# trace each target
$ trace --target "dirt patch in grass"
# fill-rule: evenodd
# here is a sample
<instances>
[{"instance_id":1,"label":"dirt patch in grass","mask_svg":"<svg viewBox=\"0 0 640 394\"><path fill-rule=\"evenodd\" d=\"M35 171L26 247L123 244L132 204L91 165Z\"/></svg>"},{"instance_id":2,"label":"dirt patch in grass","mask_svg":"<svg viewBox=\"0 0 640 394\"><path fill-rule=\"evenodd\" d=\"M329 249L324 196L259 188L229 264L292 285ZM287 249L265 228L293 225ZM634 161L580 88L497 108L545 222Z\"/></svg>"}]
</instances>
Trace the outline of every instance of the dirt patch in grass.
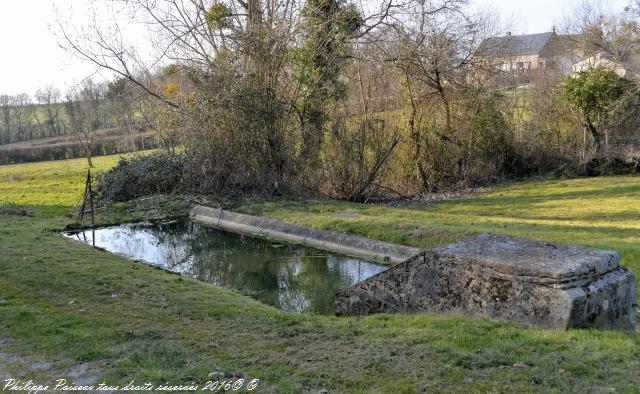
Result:
<instances>
[{"instance_id":1,"label":"dirt patch in grass","mask_svg":"<svg viewBox=\"0 0 640 394\"><path fill-rule=\"evenodd\" d=\"M25 208L17 206L11 205L4 205L0 203L0 214L5 215L29 216L31 216L31 212Z\"/></svg>"},{"instance_id":2,"label":"dirt patch in grass","mask_svg":"<svg viewBox=\"0 0 640 394\"><path fill-rule=\"evenodd\" d=\"M419 196L402 199L381 200L373 202L381 205L391 207L400 207L405 208L421 206L436 202L454 200L466 198L490 192L493 188L489 187L475 187L473 188L465 188L457 190L453 190L430 193L426 193Z\"/></svg>"},{"instance_id":3,"label":"dirt patch in grass","mask_svg":"<svg viewBox=\"0 0 640 394\"><path fill-rule=\"evenodd\" d=\"M17 351L13 348L13 341L7 338L0 338L0 383L8 379L12 379L25 381L31 379L37 384L48 385L53 383L58 379L67 379L67 381L79 386L84 386L97 384L104 370L104 365L94 362L74 363L68 360L49 360L42 357Z\"/></svg>"}]
</instances>

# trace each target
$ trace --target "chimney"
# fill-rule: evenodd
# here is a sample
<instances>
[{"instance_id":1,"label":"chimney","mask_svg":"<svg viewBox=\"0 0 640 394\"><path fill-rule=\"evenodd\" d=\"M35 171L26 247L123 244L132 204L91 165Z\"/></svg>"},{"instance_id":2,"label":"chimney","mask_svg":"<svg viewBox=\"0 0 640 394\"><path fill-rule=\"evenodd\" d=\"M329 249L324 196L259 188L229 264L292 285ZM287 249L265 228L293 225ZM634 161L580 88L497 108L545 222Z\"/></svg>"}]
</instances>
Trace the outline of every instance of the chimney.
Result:
<instances>
[{"instance_id":1,"label":"chimney","mask_svg":"<svg viewBox=\"0 0 640 394\"><path fill-rule=\"evenodd\" d=\"M551 32L554 34L556 34L556 26L552 26L551 28Z\"/></svg>"}]
</instances>

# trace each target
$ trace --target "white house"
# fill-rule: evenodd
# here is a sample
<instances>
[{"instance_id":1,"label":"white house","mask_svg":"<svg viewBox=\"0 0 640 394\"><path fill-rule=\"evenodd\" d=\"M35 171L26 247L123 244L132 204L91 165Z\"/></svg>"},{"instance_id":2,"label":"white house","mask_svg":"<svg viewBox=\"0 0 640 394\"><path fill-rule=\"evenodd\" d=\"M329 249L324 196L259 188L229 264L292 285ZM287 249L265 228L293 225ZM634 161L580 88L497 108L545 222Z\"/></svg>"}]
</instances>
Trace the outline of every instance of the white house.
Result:
<instances>
[{"instance_id":1,"label":"white house","mask_svg":"<svg viewBox=\"0 0 640 394\"><path fill-rule=\"evenodd\" d=\"M612 59L604 53L601 52L594 55L585 58L573 64L573 74L595 68L602 67L607 68L612 70L622 77L626 76L628 72L627 67L621 63Z\"/></svg>"}]
</instances>

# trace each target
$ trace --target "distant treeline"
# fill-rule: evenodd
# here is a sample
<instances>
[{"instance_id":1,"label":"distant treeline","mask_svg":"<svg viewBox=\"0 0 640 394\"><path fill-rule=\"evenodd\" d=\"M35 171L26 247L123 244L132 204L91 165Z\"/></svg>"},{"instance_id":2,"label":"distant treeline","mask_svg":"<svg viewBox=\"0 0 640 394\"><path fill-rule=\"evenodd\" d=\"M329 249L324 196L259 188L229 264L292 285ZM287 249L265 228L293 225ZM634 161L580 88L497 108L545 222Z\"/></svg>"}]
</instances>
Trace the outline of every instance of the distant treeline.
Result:
<instances>
[{"instance_id":1,"label":"distant treeline","mask_svg":"<svg viewBox=\"0 0 640 394\"><path fill-rule=\"evenodd\" d=\"M36 140L30 143L24 142L0 146L0 165L7 164L66 159L83 157L86 155L85 148L77 142L75 136L65 136L65 137ZM134 130L130 132L123 129L109 129L100 131L97 137L91 146L92 156L106 155L158 148L162 145L153 131L142 131Z\"/></svg>"},{"instance_id":2,"label":"distant treeline","mask_svg":"<svg viewBox=\"0 0 640 394\"><path fill-rule=\"evenodd\" d=\"M35 101L27 93L13 96L7 95L0 95L0 145L40 138L54 137L67 134L69 130L67 118L64 110L64 106L60 101L60 93L54 89L39 92Z\"/></svg>"},{"instance_id":3,"label":"distant treeline","mask_svg":"<svg viewBox=\"0 0 640 394\"><path fill-rule=\"evenodd\" d=\"M57 88L48 87L38 90L33 97L27 94L10 95L0 94L0 145L37 139L56 137L73 134L78 132L73 115L77 113L78 90L72 89L63 96ZM126 96L118 82L101 85L92 84L92 91L98 93L99 111L94 111L98 115L93 121L93 126L101 128L126 127L141 127L146 123L132 104L131 97Z\"/></svg>"},{"instance_id":4,"label":"distant treeline","mask_svg":"<svg viewBox=\"0 0 640 394\"><path fill-rule=\"evenodd\" d=\"M59 90L51 87L38 90L33 98L26 94L14 95L0 95L0 164L85 157L90 165L92 156L127 152L158 147L166 144L158 138L157 128L151 129L149 119L135 94L123 80L108 82L95 82L89 78L66 92L63 96Z\"/></svg>"}]
</instances>

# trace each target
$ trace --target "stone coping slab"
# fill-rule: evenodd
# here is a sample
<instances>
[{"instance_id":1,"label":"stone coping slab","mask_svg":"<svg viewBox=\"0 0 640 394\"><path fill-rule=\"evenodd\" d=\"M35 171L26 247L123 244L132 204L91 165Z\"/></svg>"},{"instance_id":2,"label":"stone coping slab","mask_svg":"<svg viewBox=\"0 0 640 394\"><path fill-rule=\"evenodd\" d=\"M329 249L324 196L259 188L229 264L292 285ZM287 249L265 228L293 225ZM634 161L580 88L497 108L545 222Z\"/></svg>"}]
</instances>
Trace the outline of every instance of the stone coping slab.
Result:
<instances>
[{"instance_id":1,"label":"stone coping slab","mask_svg":"<svg viewBox=\"0 0 640 394\"><path fill-rule=\"evenodd\" d=\"M485 233L442 247L434 249L436 253L455 256L458 261L468 264L476 264L494 272L496 275L504 277L509 276L520 277L520 280L549 285L554 287L567 288L578 286L589 282L619 267L620 258L617 252L604 250L581 247L573 245L558 245L546 242L500 235Z\"/></svg>"},{"instance_id":2,"label":"stone coping slab","mask_svg":"<svg viewBox=\"0 0 640 394\"><path fill-rule=\"evenodd\" d=\"M387 243L362 237L287 223L267 218L237 213L216 208L197 206L191 210L191 219L204 225L229 231L263 238L306 246L363 259L366 259L388 264L397 264L421 253L425 250L402 245Z\"/></svg>"}]
</instances>

